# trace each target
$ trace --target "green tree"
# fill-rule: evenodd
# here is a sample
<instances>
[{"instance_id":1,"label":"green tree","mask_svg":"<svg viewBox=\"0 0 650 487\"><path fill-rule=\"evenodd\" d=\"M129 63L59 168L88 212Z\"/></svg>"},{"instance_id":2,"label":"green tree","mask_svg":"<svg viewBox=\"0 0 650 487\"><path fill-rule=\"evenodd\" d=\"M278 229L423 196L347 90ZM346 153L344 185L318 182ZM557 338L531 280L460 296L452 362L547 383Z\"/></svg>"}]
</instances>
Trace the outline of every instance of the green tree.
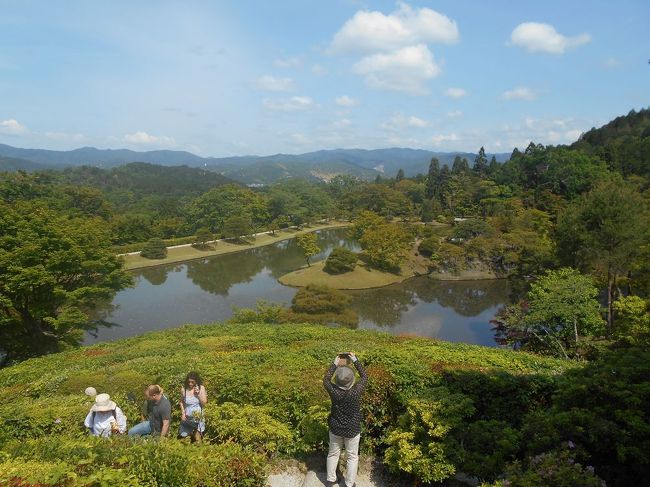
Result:
<instances>
[{"instance_id":1,"label":"green tree","mask_svg":"<svg viewBox=\"0 0 650 487\"><path fill-rule=\"evenodd\" d=\"M400 226L392 224L385 224L380 226L366 230L359 241L370 264L382 269L396 271L406 259L411 243L411 236Z\"/></svg>"},{"instance_id":2,"label":"green tree","mask_svg":"<svg viewBox=\"0 0 650 487\"><path fill-rule=\"evenodd\" d=\"M613 304L613 308L616 315L616 325L614 330L614 334L619 337L630 337L634 342L640 338L645 336L647 340L650 330L650 316L646 302L638 296L623 296L618 298Z\"/></svg>"},{"instance_id":3,"label":"green tree","mask_svg":"<svg viewBox=\"0 0 650 487\"><path fill-rule=\"evenodd\" d=\"M594 271L606 281L608 310L607 315L608 328L611 333L614 328L613 302L615 301L617 281L621 276L625 276L641 255L643 247L649 245L649 235L648 214L645 200L636 187L619 180L614 179L600 184L570 205L558 217L557 234L559 257L567 265L578 266L585 271Z\"/></svg>"},{"instance_id":4,"label":"green tree","mask_svg":"<svg viewBox=\"0 0 650 487\"><path fill-rule=\"evenodd\" d=\"M166 245L162 239L156 237L149 240L145 245L140 254L143 257L150 259L164 259L167 255L167 249Z\"/></svg>"},{"instance_id":5,"label":"green tree","mask_svg":"<svg viewBox=\"0 0 650 487\"><path fill-rule=\"evenodd\" d=\"M593 284L592 279L571 268L563 268L558 270L550 270L532 284L525 301L522 305L508 308L500 314L502 325L508 329L513 342L517 342L527 348L567 358L578 355L581 337L598 335L604 331L604 322L600 314L600 306L597 300L598 290Z\"/></svg>"},{"instance_id":6,"label":"green tree","mask_svg":"<svg viewBox=\"0 0 650 487\"><path fill-rule=\"evenodd\" d=\"M350 230L350 234L352 238L359 240L367 230L378 227L386 223L386 219L371 211L366 211L364 210L359 213L358 217L354 220L353 225Z\"/></svg>"},{"instance_id":7,"label":"green tree","mask_svg":"<svg viewBox=\"0 0 650 487\"><path fill-rule=\"evenodd\" d=\"M268 208L265 200L258 194L249 189L237 185L231 184L218 187L210 190L194 200L188 207L189 218L194 222L196 227L206 227L213 232L221 232L226 220L233 216L249 216L252 225L256 228L268 221Z\"/></svg>"},{"instance_id":8,"label":"green tree","mask_svg":"<svg viewBox=\"0 0 650 487\"><path fill-rule=\"evenodd\" d=\"M232 215L225 220L223 226L222 233L225 238L232 239L236 239L244 238L253 233L253 226L250 215L245 214L239 215Z\"/></svg>"},{"instance_id":9,"label":"green tree","mask_svg":"<svg viewBox=\"0 0 650 487\"><path fill-rule=\"evenodd\" d=\"M466 158L462 158L458 155L456 155L453 162L451 171L453 175L454 174L468 173L470 171L468 162Z\"/></svg>"},{"instance_id":10,"label":"green tree","mask_svg":"<svg viewBox=\"0 0 650 487\"><path fill-rule=\"evenodd\" d=\"M11 206L0 203L0 334L2 345L12 359L55 350L62 344L77 344L83 336L83 330L91 326L86 311L98 301L111 299L115 292L131 284L131 277L122 270L122 264L109 248L110 240L106 223L98 218L69 218L38 204L17 203Z\"/></svg>"},{"instance_id":11,"label":"green tree","mask_svg":"<svg viewBox=\"0 0 650 487\"><path fill-rule=\"evenodd\" d=\"M440 167L439 160L435 157L431 159L429 167L428 172L425 189L425 194L427 198L431 199L440 197Z\"/></svg>"},{"instance_id":12,"label":"green tree","mask_svg":"<svg viewBox=\"0 0 650 487\"><path fill-rule=\"evenodd\" d=\"M401 167L397 172L395 181L398 182L404 180L405 176L404 170Z\"/></svg>"},{"instance_id":13,"label":"green tree","mask_svg":"<svg viewBox=\"0 0 650 487\"><path fill-rule=\"evenodd\" d=\"M305 256L308 266L310 266L310 257L311 257L317 254L321 251L317 243L317 237L315 233L306 233L296 237L296 241L298 246L303 252Z\"/></svg>"},{"instance_id":14,"label":"green tree","mask_svg":"<svg viewBox=\"0 0 650 487\"><path fill-rule=\"evenodd\" d=\"M196 232L194 245L200 247L206 247L207 243L213 240L214 236L207 227L202 227L204 228L199 228Z\"/></svg>"},{"instance_id":15,"label":"green tree","mask_svg":"<svg viewBox=\"0 0 650 487\"><path fill-rule=\"evenodd\" d=\"M483 177L487 174L488 170L488 162L484 147L481 147L475 159L473 169L472 167L473 172L481 177Z\"/></svg>"}]
</instances>

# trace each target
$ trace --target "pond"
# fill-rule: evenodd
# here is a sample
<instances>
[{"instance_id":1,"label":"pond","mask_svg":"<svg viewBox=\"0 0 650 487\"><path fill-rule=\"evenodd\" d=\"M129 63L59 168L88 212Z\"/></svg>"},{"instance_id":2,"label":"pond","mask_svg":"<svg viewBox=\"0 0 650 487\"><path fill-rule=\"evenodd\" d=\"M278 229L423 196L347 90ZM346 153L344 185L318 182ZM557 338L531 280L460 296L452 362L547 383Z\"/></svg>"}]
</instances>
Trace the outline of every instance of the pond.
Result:
<instances>
[{"instance_id":1,"label":"pond","mask_svg":"<svg viewBox=\"0 0 650 487\"><path fill-rule=\"evenodd\" d=\"M277 281L278 277L306 265L304 257L294 240L286 240L273 245L183 263L160 266L134 271L135 286L118 293L111 303L97 310L93 318L99 325L85 336L84 344L108 341L187 324L209 323L227 320L232 316L233 308L254 308L259 299L289 305L297 289L284 286ZM476 281L437 281L424 276L382 288L347 292L353 297L351 307L360 315L358 329L374 329L397 334L409 334L451 341L496 346L490 322L498 308L509 302L508 282L504 280ZM346 238L346 229L332 229L317 232L321 253L311 259L315 262L325 258L335 246L344 246L353 250L359 250L358 244Z\"/></svg>"}]
</instances>

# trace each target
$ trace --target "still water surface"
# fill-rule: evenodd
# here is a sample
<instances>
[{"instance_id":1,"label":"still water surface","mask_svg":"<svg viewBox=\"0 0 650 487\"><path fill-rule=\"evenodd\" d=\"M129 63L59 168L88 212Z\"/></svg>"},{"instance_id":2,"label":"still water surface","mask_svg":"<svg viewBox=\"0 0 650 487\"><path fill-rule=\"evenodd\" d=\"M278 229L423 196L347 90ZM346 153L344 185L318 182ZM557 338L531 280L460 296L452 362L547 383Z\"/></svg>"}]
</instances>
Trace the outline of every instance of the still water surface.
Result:
<instances>
[{"instance_id":1,"label":"still water surface","mask_svg":"<svg viewBox=\"0 0 650 487\"><path fill-rule=\"evenodd\" d=\"M254 308L258 299L289 305L297 289L284 286L276 280L279 276L299 268L305 264L304 256L293 239L272 245L174 265L159 266L135 271L135 286L118 293L110 305L98 310L94 317L104 324L85 336L84 344L89 344L137 335L149 331L175 327L188 323L209 323L227 320L232 315L233 307ZM500 306L508 303L508 285L506 280L484 281L435 281L423 276L383 288L348 292L353 298L352 307L360 316L359 329L375 329L397 334L410 334L457 342L496 346L489 321ZM360 250L355 243L347 239L345 229L318 231L319 244L324 250L311 261L323 260L335 246L344 246L354 250Z\"/></svg>"}]
</instances>

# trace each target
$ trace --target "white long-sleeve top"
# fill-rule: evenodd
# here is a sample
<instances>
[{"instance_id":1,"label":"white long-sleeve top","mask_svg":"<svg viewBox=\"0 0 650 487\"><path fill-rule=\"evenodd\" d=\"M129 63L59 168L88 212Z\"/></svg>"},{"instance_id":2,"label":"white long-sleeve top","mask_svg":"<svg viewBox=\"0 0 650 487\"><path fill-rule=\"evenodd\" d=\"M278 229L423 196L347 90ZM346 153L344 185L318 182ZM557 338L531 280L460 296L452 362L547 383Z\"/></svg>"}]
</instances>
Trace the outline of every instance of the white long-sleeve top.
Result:
<instances>
[{"instance_id":1,"label":"white long-sleeve top","mask_svg":"<svg viewBox=\"0 0 650 487\"><path fill-rule=\"evenodd\" d=\"M120 433L126 433L127 419L122 410L116 406L115 411L115 417L113 416L112 411L94 412L91 410L85 419L84 425L91 430L91 433L95 436L102 436L106 437L111 435L111 423L116 420ZM90 423L93 421L93 414L95 415L93 424Z\"/></svg>"}]
</instances>

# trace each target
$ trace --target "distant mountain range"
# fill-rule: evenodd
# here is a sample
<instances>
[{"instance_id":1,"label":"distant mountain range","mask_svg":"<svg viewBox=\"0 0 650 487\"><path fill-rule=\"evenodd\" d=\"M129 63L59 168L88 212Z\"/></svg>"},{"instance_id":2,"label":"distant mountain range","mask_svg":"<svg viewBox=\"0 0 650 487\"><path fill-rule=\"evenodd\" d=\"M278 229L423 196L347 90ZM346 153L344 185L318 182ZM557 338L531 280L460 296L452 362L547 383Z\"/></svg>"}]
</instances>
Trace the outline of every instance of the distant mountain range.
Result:
<instances>
[{"instance_id":1,"label":"distant mountain range","mask_svg":"<svg viewBox=\"0 0 650 487\"><path fill-rule=\"evenodd\" d=\"M367 180L372 180L378 175L394 177L400 168L410 177L419 173L426 174L432 157L438 158L441 164L451 165L456 155L467 158L471 166L477 154L471 153L451 153L402 148L379 149L375 150L353 149L324 150L296 155L280 154L265 156L243 156L219 158L198 156L189 152L165 150L140 152L123 149L101 149L86 147L69 151L58 151L39 149L24 149L0 144L0 171L55 169L83 165L107 168L119 166L133 162L142 162L166 166L178 166L201 167L246 184L268 184L282 179L294 177L326 181L339 174L351 175ZM494 154L500 163L509 159L509 153Z\"/></svg>"}]
</instances>

